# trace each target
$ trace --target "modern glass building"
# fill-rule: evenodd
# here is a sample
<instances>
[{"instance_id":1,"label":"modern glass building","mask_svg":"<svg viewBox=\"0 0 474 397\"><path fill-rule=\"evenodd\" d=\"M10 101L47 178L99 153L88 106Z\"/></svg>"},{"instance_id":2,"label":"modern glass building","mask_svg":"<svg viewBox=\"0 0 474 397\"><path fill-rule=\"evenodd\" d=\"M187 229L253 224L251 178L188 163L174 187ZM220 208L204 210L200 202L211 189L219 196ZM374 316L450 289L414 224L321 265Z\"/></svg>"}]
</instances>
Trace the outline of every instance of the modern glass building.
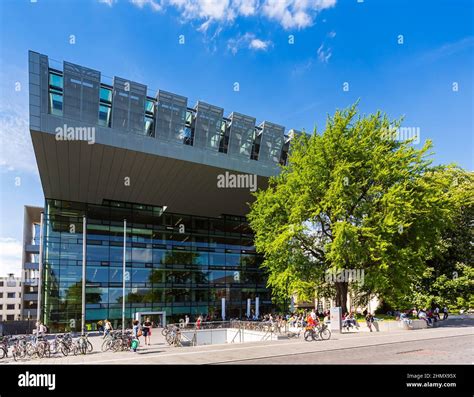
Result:
<instances>
[{"instance_id":1,"label":"modern glass building","mask_svg":"<svg viewBox=\"0 0 474 397\"><path fill-rule=\"evenodd\" d=\"M188 107L187 98L161 90L151 93L145 85L117 77L107 84L100 72L67 62L53 67L47 56L29 51L30 131L45 197L39 270L41 283L38 317L54 330L80 330L84 302L86 324L91 327L99 320L107 318L120 325L124 298L126 323L139 314L160 313L169 323L190 314L191 318L201 314L217 319L243 317L250 311L263 313L271 310L271 293L266 287L265 273L259 268L262 258L255 251L252 232L245 218L252 200L253 187L230 183L224 187L216 182L224 175L233 175L241 183L255 178L258 188L266 187L269 177L278 173L280 164L285 164L294 130L286 136L284 127L265 121L256 127L255 118L234 112L225 118L222 108L199 101L194 107ZM83 297L83 267L85 271L85 301ZM122 288L125 279L125 296Z\"/></svg>"}]
</instances>

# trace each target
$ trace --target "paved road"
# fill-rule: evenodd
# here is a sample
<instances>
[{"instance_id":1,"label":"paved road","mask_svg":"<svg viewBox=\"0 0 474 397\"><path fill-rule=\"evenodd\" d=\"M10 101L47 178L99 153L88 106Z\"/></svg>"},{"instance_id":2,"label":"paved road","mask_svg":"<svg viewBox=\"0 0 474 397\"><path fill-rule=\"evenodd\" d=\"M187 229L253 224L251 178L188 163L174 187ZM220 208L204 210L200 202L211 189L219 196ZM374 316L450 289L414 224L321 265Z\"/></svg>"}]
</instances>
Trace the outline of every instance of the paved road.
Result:
<instances>
[{"instance_id":1,"label":"paved road","mask_svg":"<svg viewBox=\"0 0 474 397\"><path fill-rule=\"evenodd\" d=\"M437 364L472 363L474 358L473 341L473 335L452 336L413 341L391 342L363 347L338 348L326 351L295 353L288 353L266 358L254 358L243 360L226 361L227 364L353 364Z\"/></svg>"},{"instance_id":2,"label":"paved road","mask_svg":"<svg viewBox=\"0 0 474 397\"><path fill-rule=\"evenodd\" d=\"M99 348L101 341L100 337L93 338L95 349L93 353L83 356L58 357L38 360L26 360L18 363L33 364L202 364L329 364L343 363L352 364L378 363L457 364L471 364L474 360L474 327L472 323L455 323L447 327L408 331L401 330L387 333L358 333L334 335L329 341L306 342L302 340L285 340L191 347L176 348L168 346L158 332L154 332L152 346L142 346L137 353L127 352L112 352L102 353ZM12 358L0 361L0 365L12 362Z\"/></svg>"}]
</instances>

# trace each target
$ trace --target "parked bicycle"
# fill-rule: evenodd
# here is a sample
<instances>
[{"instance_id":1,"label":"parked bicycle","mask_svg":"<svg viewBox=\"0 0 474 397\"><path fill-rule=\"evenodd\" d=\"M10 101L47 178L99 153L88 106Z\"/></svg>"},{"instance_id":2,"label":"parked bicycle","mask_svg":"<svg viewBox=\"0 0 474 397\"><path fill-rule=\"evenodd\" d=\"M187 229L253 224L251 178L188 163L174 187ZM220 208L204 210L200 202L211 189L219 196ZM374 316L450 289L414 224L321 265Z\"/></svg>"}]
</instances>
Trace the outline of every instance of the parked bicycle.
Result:
<instances>
[{"instance_id":1,"label":"parked bicycle","mask_svg":"<svg viewBox=\"0 0 474 397\"><path fill-rule=\"evenodd\" d=\"M60 353L64 356L68 356L71 350L71 344L72 337L70 340L70 335L66 334L57 334L53 340L49 342L45 355L48 357L50 357L59 353Z\"/></svg>"},{"instance_id":2,"label":"parked bicycle","mask_svg":"<svg viewBox=\"0 0 474 397\"><path fill-rule=\"evenodd\" d=\"M8 357L8 353L10 340L10 336L3 336L0 341L0 359L2 359Z\"/></svg>"},{"instance_id":3,"label":"parked bicycle","mask_svg":"<svg viewBox=\"0 0 474 397\"><path fill-rule=\"evenodd\" d=\"M74 355L81 354L85 355L88 351L89 353L93 351L93 347L91 343L88 339L88 334L83 334L85 335L82 335L77 339L73 341L72 347L72 351Z\"/></svg>"}]
</instances>

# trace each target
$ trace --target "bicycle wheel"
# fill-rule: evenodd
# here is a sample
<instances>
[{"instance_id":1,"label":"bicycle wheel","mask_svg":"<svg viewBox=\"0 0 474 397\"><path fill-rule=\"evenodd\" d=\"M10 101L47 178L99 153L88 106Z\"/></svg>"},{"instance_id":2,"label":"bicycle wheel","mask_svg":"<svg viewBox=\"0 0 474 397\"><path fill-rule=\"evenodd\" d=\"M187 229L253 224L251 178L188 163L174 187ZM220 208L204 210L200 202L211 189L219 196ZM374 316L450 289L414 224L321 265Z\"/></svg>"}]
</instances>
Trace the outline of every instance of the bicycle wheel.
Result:
<instances>
[{"instance_id":1,"label":"bicycle wheel","mask_svg":"<svg viewBox=\"0 0 474 397\"><path fill-rule=\"evenodd\" d=\"M88 340L87 341L87 350L90 354L93 350L93 346L92 343Z\"/></svg>"},{"instance_id":2,"label":"bicycle wheel","mask_svg":"<svg viewBox=\"0 0 474 397\"><path fill-rule=\"evenodd\" d=\"M169 331L167 327L163 328L161 332L162 336L166 336L167 335Z\"/></svg>"},{"instance_id":3,"label":"bicycle wheel","mask_svg":"<svg viewBox=\"0 0 474 397\"><path fill-rule=\"evenodd\" d=\"M36 348L32 343L28 343L25 350L27 355L31 358L35 353L36 352Z\"/></svg>"},{"instance_id":4,"label":"bicycle wheel","mask_svg":"<svg viewBox=\"0 0 474 397\"><path fill-rule=\"evenodd\" d=\"M314 340L314 338L312 334L312 331L310 330L306 330L304 333L304 337L305 341L309 341Z\"/></svg>"},{"instance_id":5,"label":"bicycle wheel","mask_svg":"<svg viewBox=\"0 0 474 397\"><path fill-rule=\"evenodd\" d=\"M39 358L43 358L45 354L45 347L43 343L41 343L37 345L36 349L36 353L38 357Z\"/></svg>"},{"instance_id":6,"label":"bicycle wheel","mask_svg":"<svg viewBox=\"0 0 474 397\"><path fill-rule=\"evenodd\" d=\"M15 362L16 361L20 358L21 355L17 347L15 346L14 345L12 352L12 354Z\"/></svg>"},{"instance_id":7,"label":"bicycle wheel","mask_svg":"<svg viewBox=\"0 0 474 397\"><path fill-rule=\"evenodd\" d=\"M83 340L79 340L79 347L80 353L84 355L86 354L88 349L87 342L84 338Z\"/></svg>"},{"instance_id":8,"label":"bicycle wheel","mask_svg":"<svg viewBox=\"0 0 474 397\"><path fill-rule=\"evenodd\" d=\"M104 352L105 352L111 349L113 342L113 340L111 339L105 339L101 346L101 351Z\"/></svg>"},{"instance_id":9,"label":"bicycle wheel","mask_svg":"<svg viewBox=\"0 0 474 397\"><path fill-rule=\"evenodd\" d=\"M116 352L122 349L123 347L123 343L122 339L117 339L115 340L114 340L110 348L112 351Z\"/></svg>"},{"instance_id":10,"label":"bicycle wheel","mask_svg":"<svg viewBox=\"0 0 474 397\"><path fill-rule=\"evenodd\" d=\"M47 358L51 357L51 347L49 343L47 342L45 342L44 347L44 356L48 357Z\"/></svg>"},{"instance_id":11,"label":"bicycle wheel","mask_svg":"<svg viewBox=\"0 0 474 397\"><path fill-rule=\"evenodd\" d=\"M59 349L64 356L68 356L68 355L70 352L70 348L67 346L63 344L62 343Z\"/></svg>"},{"instance_id":12,"label":"bicycle wheel","mask_svg":"<svg viewBox=\"0 0 474 397\"><path fill-rule=\"evenodd\" d=\"M6 357L7 357L8 354L6 349L3 347L1 347L0 350L0 359L2 359Z\"/></svg>"},{"instance_id":13,"label":"bicycle wheel","mask_svg":"<svg viewBox=\"0 0 474 397\"><path fill-rule=\"evenodd\" d=\"M320 336L322 340L329 340L331 337L331 333L329 329L328 328L324 328L319 332L319 336Z\"/></svg>"}]
</instances>

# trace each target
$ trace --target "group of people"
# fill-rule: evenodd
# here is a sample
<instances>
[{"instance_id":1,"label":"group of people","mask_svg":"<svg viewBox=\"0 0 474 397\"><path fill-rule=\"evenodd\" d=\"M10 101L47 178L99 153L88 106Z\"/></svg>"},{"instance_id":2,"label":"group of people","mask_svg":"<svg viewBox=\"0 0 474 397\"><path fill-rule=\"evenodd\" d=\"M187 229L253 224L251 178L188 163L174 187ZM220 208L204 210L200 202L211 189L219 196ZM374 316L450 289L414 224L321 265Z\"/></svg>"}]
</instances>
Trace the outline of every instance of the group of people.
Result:
<instances>
[{"instance_id":1,"label":"group of people","mask_svg":"<svg viewBox=\"0 0 474 397\"><path fill-rule=\"evenodd\" d=\"M148 316L142 324L137 320L132 321L132 335L134 339L138 341L141 336L143 336L145 345L151 345L151 331L153 324ZM97 325L98 330L103 333L103 338L106 338L113 331L113 327L111 322L107 319L98 322ZM132 351L136 352L139 343L132 343Z\"/></svg>"}]
</instances>

